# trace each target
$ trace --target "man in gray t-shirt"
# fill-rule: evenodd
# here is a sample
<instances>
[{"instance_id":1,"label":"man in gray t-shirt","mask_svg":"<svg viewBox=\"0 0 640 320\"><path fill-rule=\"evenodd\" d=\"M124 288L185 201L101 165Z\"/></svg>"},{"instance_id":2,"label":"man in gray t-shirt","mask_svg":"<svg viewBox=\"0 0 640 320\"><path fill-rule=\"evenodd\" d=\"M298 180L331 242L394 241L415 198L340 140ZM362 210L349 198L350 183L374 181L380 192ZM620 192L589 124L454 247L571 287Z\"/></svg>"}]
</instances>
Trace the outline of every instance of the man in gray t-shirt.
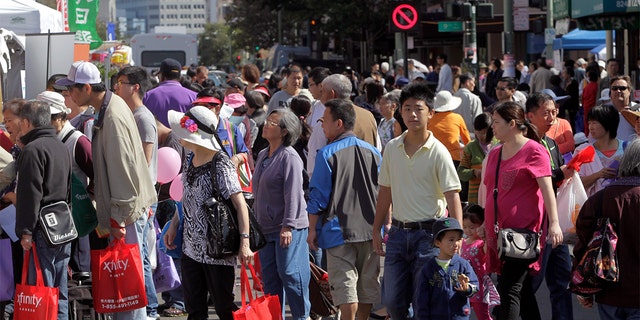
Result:
<instances>
[{"instance_id":1,"label":"man in gray t-shirt","mask_svg":"<svg viewBox=\"0 0 640 320\"><path fill-rule=\"evenodd\" d=\"M115 85L116 93L119 96L127 103L134 116L141 139L145 156L153 182L157 181L157 166L158 138L155 118L148 108L143 105L142 98L151 85L148 75L143 69L136 67L126 67L119 72Z\"/></svg>"},{"instance_id":2,"label":"man in gray t-shirt","mask_svg":"<svg viewBox=\"0 0 640 320\"><path fill-rule=\"evenodd\" d=\"M302 88L302 83L303 77L302 70L298 65L294 65L286 70L286 83L284 88L273 95L269 102L267 114L276 109L283 108L288 108L292 98L299 95L305 95L313 102L313 98L309 90Z\"/></svg>"}]
</instances>

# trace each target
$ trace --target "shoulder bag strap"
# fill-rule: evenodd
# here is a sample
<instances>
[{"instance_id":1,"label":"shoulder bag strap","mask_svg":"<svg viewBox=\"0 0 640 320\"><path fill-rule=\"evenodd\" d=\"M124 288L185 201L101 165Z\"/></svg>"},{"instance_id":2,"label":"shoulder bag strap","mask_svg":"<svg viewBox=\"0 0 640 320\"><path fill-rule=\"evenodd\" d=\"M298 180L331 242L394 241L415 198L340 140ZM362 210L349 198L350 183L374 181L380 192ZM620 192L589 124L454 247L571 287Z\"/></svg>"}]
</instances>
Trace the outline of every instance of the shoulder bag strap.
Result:
<instances>
[{"instance_id":1,"label":"shoulder bag strap","mask_svg":"<svg viewBox=\"0 0 640 320\"><path fill-rule=\"evenodd\" d=\"M66 143L66 142L71 136L75 131L78 131L75 128L71 130L61 139L63 140L61 140L63 144Z\"/></svg>"},{"instance_id":2,"label":"shoulder bag strap","mask_svg":"<svg viewBox=\"0 0 640 320\"><path fill-rule=\"evenodd\" d=\"M73 181L72 179L73 169L73 164L72 166L71 173L70 173L68 182L68 186L66 202L71 204L71 185ZM75 128L71 130L62 138L64 139L61 140L63 144L77 131ZM74 145L73 155L75 155L75 147ZM72 158L71 161L72 163L76 160Z\"/></svg>"},{"instance_id":3,"label":"shoulder bag strap","mask_svg":"<svg viewBox=\"0 0 640 320\"><path fill-rule=\"evenodd\" d=\"M494 219L495 217L494 224L494 230L496 234L497 234L499 230L498 217L498 182L500 166L502 156L503 146L501 146L500 149L496 170L495 177L493 194L494 204Z\"/></svg>"},{"instance_id":4,"label":"shoulder bag strap","mask_svg":"<svg viewBox=\"0 0 640 320\"><path fill-rule=\"evenodd\" d=\"M217 199L216 200L220 201L219 187L216 175L216 169L219 155L218 153L224 151L219 151L213 156L210 169L211 180L212 182L212 189L213 197Z\"/></svg>"}]
</instances>

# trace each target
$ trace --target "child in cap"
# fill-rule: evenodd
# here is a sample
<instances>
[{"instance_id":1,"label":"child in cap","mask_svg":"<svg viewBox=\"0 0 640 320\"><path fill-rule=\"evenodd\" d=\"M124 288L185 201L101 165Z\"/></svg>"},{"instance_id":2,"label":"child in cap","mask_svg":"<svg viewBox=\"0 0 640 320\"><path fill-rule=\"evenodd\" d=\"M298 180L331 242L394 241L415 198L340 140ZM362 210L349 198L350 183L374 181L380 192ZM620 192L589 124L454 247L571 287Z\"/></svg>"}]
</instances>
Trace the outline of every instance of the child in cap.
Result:
<instances>
[{"instance_id":1,"label":"child in cap","mask_svg":"<svg viewBox=\"0 0 640 320\"><path fill-rule=\"evenodd\" d=\"M417 319L469 319L470 313L469 298L477 292L478 280L470 264L458 254L462 246L462 240L463 230L457 220L453 218L445 218L435 221L432 229L434 237L434 245L440 249L439 254L427 261L420 273L416 290L418 304L416 316Z\"/></svg>"}]
</instances>

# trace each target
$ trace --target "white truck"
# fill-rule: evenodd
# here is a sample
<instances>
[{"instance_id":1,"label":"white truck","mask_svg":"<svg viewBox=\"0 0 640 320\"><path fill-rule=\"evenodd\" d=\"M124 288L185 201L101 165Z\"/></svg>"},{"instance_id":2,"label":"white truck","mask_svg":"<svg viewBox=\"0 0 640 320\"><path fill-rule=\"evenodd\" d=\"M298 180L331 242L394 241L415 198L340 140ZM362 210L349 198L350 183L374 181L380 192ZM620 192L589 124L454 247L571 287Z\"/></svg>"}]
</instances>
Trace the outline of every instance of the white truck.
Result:
<instances>
[{"instance_id":1,"label":"white truck","mask_svg":"<svg viewBox=\"0 0 640 320\"><path fill-rule=\"evenodd\" d=\"M131 43L134 64L147 68L146 70L159 69L161 62L167 58L172 58L178 61L183 67L198 63L198 46L196 36L187 34L161 33L151 33L147 34L139 34L132 36Z\"/></svg>"}]
</instances>

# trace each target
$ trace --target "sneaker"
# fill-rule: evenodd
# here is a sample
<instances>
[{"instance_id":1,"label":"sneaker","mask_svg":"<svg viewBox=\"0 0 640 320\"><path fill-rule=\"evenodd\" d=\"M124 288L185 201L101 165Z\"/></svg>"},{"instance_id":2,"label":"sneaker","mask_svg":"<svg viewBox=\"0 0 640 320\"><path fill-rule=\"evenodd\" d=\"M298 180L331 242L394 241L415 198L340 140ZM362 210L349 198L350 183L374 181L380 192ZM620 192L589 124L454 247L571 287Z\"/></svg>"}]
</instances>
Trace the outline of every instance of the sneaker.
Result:
<instances>
[{"instance_id":1,"label":"sneaker","mask_svg":"<svg viewBox=\"0 0 640 320\"><path fill-rule=\"evenodd\" d=\"M175 307L170 307L162 312L162 315L165 317L182 317L187 315L186 311Z\"/></svg>"}]
</instances>

